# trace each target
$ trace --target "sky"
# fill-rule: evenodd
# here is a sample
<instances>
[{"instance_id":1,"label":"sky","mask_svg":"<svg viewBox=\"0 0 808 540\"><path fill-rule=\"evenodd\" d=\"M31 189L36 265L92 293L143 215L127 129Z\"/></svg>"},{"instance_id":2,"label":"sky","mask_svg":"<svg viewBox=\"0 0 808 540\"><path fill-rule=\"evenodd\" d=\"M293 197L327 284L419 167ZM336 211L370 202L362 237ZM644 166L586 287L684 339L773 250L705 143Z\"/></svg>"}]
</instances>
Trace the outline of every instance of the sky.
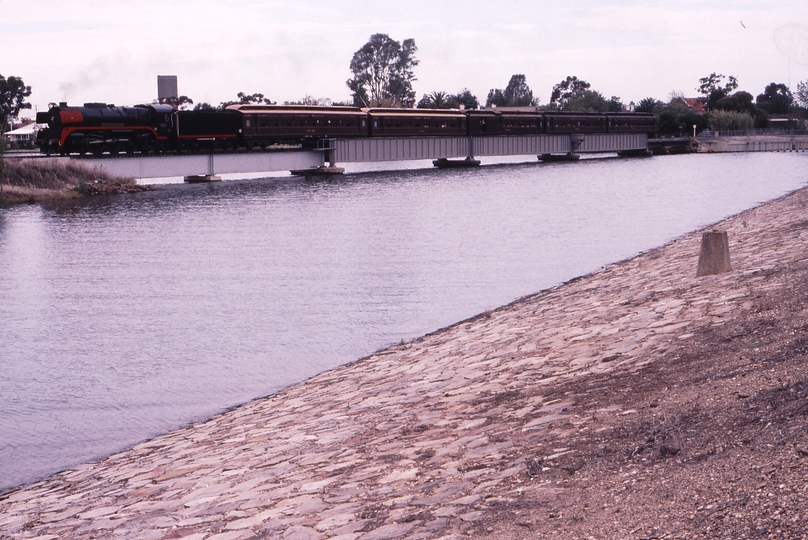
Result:
<instances>
[{"instance_id":1,"label":"sky","mask_svg":"<svg viewBox=\"0 0 808 540\"><path fill-rule=\"evenodd\" d=\"M737 77L740 89L758 95L769 82L789 84L793 91L799 81L808 80L808 2L804 0L695 1L571 0L559 1L343 0L0 0L0 75L22 77L33 92L28 101L41 111L51 102L103 102L125 105L150 102L157 96L157 75L177 75L179 93L214 105L236 98L237 92L260 93L279 103L309 96L342 101L351 98L346 83L352 56L374 33L383 33L400 42L413 37L418 48L414 87L418 97L436 90L454 93L468 87L483 103L491 88L505 88L512 74L523 74L540 103L548 103L553 86L570 75L583 79L607 97L619 96L625 104L648 96L667 101L672 91L695 97L699 79L713 72Z\"/></svg>"}]
</instances>

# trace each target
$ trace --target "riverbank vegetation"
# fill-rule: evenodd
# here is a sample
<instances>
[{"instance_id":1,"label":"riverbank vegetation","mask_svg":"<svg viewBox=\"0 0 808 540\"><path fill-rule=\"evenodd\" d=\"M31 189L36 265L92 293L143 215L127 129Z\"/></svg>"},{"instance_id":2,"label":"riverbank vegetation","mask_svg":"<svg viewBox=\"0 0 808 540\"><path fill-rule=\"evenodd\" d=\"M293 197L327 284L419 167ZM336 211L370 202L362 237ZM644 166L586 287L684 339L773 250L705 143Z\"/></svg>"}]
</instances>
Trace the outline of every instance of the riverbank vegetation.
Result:
<instances>
[{"instance_id":1,"label":"riverbank vegetation","mask_svg":"<svg viewBox=\"0 0 808 540\"><path fill-rule=\"evenodd\" d=\"M67 161L23 159L0 159L0 206L18 203L73 199L91 195L139 192L154 189L150 186L139 185L132 178L117 178L98 168Z\"/></svg>"}]
</instances>

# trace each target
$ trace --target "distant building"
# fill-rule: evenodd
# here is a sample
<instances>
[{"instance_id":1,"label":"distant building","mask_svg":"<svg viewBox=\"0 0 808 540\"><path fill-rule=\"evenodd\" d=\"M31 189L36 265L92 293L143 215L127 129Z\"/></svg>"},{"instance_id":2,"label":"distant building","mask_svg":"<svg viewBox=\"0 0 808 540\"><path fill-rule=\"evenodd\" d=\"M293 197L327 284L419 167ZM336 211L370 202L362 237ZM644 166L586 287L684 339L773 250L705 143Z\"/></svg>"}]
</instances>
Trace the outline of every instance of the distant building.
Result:
<instances>
[{"instance_id":1,"label":"distant building","mask_svg":"<svg viewBox=\"0 0 808 540\"><path fill-rule=\"evenodd\" d=\"M5 132L5 138L11 143L15 143L18 145L29 145L35 143L37 133L40 128L47 125L39 125L32 121L31 122L25 123L15 129Z\"/></svg>"},{"instance_id":2,"label":"distant building","mask_svg":"<svg viewBox=\"0 0 808 540\"><path fill-rule=\"evenodd\" d=\"M773 129L806 129L805 122L799 118L799 115L793 114L788 115L782 114L771 114L769 117L769 127Z\"/></svg>"},{"instance_id":3,"label":"distant building","mask_svg":"<svg viewBox=\"0 0 808 540\"><path fill-rule=\"evenodd\" d=\"M698 114L704 114L705 112L708 99L707 97L701 97L689 98L679 97L672 100L672 103L677 102L683 103L686 106L692 111Z\"/></svg>"},{"instance_id":4,"label":"distant building","mask_svg":"<svg viewBox=\"0 0 808 540\"><path fill-rule=\"evenodd\" d=\"M158 75L157 79L158 89L158 99L161 100L168 98L177 98L179 95L178 91L177 76L173 75Z\"/></svg>"}]
</instances>

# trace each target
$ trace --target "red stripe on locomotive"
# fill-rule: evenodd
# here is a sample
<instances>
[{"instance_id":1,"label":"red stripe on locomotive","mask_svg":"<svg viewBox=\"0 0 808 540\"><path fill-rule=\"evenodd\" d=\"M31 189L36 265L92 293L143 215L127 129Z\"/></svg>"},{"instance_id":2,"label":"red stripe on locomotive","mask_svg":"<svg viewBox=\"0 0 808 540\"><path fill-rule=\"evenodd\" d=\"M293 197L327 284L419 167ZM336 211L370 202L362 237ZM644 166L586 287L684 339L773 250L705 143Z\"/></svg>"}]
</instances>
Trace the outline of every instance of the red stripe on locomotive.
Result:
<instances>
[{"instance_id":1,"label":"red stripe on locomotive","mask_svg":"<svg viewBox=\"0 0 808 540\"><path fill-rule=\"evenodd\" d=\"M81 110L60 110L60 119L63 124L74 123L83 123L83 116Z\"/></svg>"}]
</instances>

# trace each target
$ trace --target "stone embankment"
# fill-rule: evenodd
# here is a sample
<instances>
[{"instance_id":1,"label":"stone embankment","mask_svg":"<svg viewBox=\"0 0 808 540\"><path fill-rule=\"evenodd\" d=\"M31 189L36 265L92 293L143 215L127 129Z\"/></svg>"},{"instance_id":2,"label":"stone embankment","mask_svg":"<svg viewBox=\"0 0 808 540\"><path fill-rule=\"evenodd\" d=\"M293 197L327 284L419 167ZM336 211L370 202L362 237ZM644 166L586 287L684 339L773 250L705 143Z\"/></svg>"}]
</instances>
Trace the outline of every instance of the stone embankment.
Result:
<instances>
[{"instance_id":1,"label":"stone embankment","mask_svg":"<svg viewBox=\"0 0 808 540\"><path fill-rule=\"evenodd\" d=\"M700 136L694 140L702 150L710 152L777 152L808 151L808 135L757 135L719 136Z\"/></svg>"},{"instance_id":2,"label":"stone embankment","mask_svg":"<svg viewBox=\"0 0 808 540\"><path fill-rule=\"evenodd\" d=\"M407 343L395 346L198 423L14 491L0 501L0 538L179 538L221 540L256 538L366 540L397 538L655 538L734 537L806 538L808 469L808 375L808 315L804 300L808 291L808 193L804 190L725 220L717 226L728 233L733 271L696 279L701 233L688 234L667 245Z\"/></svg>"}]
</instances>

